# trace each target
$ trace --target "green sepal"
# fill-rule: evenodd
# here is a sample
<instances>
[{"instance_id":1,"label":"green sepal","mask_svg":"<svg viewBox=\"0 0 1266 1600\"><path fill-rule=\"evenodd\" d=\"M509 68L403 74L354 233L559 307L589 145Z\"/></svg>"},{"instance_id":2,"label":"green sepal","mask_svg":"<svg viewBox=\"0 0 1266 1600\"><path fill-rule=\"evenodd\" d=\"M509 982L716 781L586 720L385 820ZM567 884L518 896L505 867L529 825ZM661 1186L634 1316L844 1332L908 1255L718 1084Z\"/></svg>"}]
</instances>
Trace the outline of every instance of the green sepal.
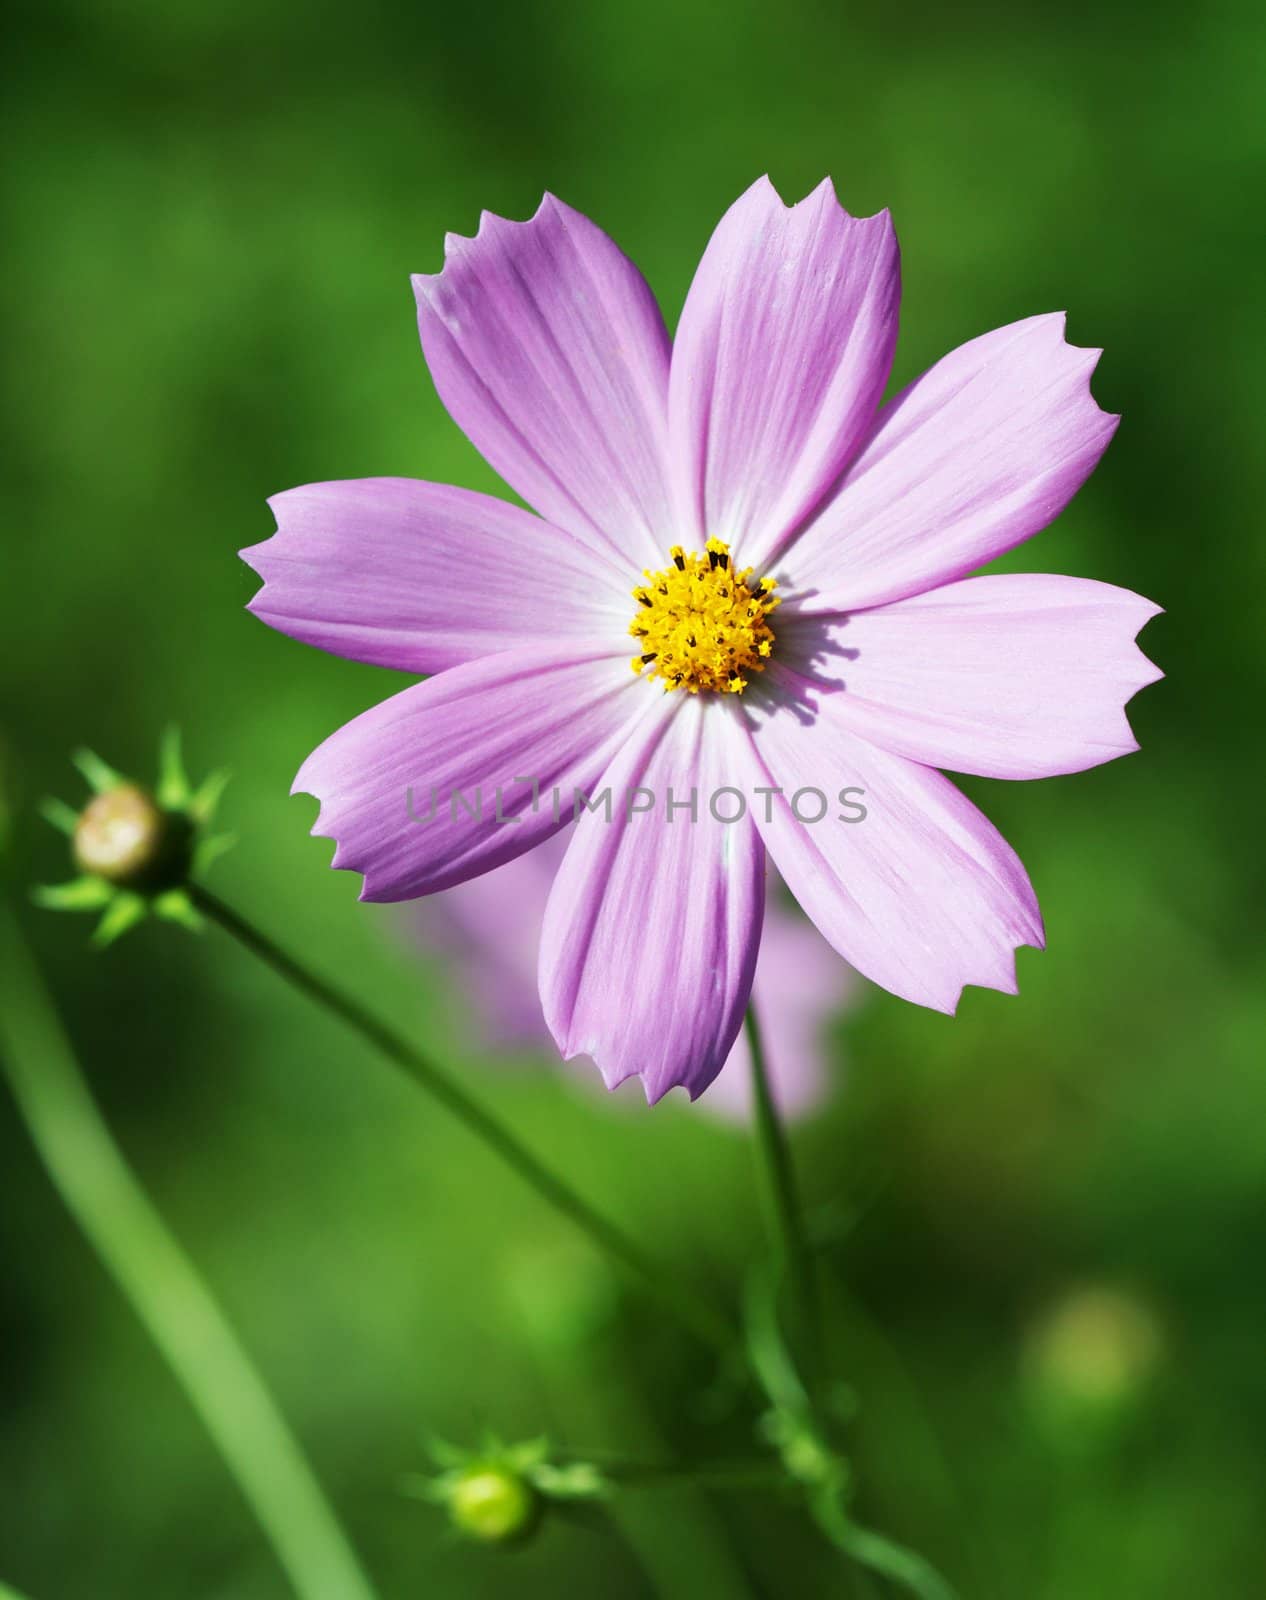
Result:
<instances>
[{"instance_id":1,"label":"green sepal","mask_svg":"<svg viewBox=\"0 0 1266 1600\"><path fill-rule=\"evenodd\" d=\"M127 780L92 751L85 747L73 752L71 760L95 794L102 794L125 785Z\"/></svg>"},{"instance_id":2,"label":"green sepal","mask_svg":"<svg viewBox=\"0 0 1266 1600\"><path fill-rule=\"evenodd\" d=\"M182 758L180 728L173 724L164 729L160 743L158 777L155 797L160 807L167 811L188 810L192 796L191 789Z\"/></svg>"},{"instance_id":3,"label":"green sepal","mask_svg":"<svg viewBox=\"0 0 1266 1600\"><path fill-rule=\"evenodd\" d=\"M542 1436L507 1447L501 1445L499 1440L491 1438L488 1443L489 1453L495 1454L508 1466L525 1474L546 1462L550 1452L550 1443L547 1436Z\"/></svg>"},{"instance_id":4,"label":"green sepal","mask_svg":"<svg viewBox=\"0 0 1266 1600\"><path fill-rule=\"evenodd\" d=\"M229 769L219 769L209 774L190 796L185 809L197 825L204 825L210 821L231 778Z\"/></svg>"},{"instance_id":5,"label":"green sepal","mask_svg":"<svg viewBox=\"0 0 1266 1600\"><path fill-rule=\"evenodd\" d=\"M438 1477L428 1477L418 1473L408 1473L400 1476L397 1480L397 1491L406 1497L425 1501L429 1503L442 1504L449 1498L450 1484L456 1473L446 1473Z\"/></svg>"},{"instance_id":6,"label":"green sepal","mask_svg":"<svg viewBox=\"0 0 1266 1600\"><path fill-rule=\"evenodd\" d=\"M101 909L113 899L115 890L103 879L88 874L60 885L38 885L31 890L32 902L44 909L75 912Z\"/></svg>"},{"instance_id":7,"label":"green sepal","mask_svg":"<svg viewBox=\"0 0 1266 1600\"><path fill-rule=\"evenodd\" d=\"M194 876L200 876L223 855L236 846L238 842L238 835L232 832L204 837L196 843L193 854L192 867Z\"/></svg>"},{"instance_id":8,"label":"green sepal","mask_svg":"<svg viewBox=\"0 0 1266 1600\"><path fill-rule=\"evenodd\" d=\"M146 918L147 902L142 896L124 891L116 891L109 905L93 933L92 941L98 948L106 948Z\"/></svg>"},{"instance_id":9,"label":"green sepal","mask_svg":"<svg viewBox=\"0 0 1266 1600\"><path fill-rule=\"evenodd\" d=\"M153 898L149 906L155 916L183 927L191 932L200 933L205 930L205 920L197 910L187 890L181 886L167 891Z\"/></svg>"},{"instance_id":10,"label":"green sepal","mask_svg":"<svg viewBox=\"0 0 1266 1600\"><path fill-rule=\"evenodd\" d=\"M437 1466L450 1469L458 1469L466 1467L475 1457L475 1453L455 1445L433 1434L428 1434L423 1440L425 1450Z\"/></svg>"},{"instance_id":11,"label":"green sepal","mask_svg":"<svg viewBox=\"0 0 1266 1600\"><path fill-rule=\"evenodd\" d=\"M68 837L73 837L78 821L78 813L68 804L54 797L47 797L40 802L39 809L45 820Z\"/></svg>"}]
</instances>

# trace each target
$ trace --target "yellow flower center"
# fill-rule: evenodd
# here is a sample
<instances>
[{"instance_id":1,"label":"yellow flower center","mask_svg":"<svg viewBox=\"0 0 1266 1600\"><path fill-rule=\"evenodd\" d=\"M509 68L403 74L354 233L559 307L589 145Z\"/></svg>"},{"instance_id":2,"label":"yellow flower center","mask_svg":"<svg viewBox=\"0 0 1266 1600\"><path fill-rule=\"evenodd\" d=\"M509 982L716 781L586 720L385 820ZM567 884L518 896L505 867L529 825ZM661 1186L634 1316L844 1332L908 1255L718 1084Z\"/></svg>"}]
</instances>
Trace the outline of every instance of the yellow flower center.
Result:
<instances>
[{"instance_id":1,"label":"yellow flower center","mask_svg":"<svg viewBox=\"0 0 1266 1600\"><path fill-rule=\"evenodd\" d=\"M631 662L633 672L663 681L665 691L741 693L748 685L747 673L762 671L775 642L767 617L780 602L773 592L777 582L769 576L752 583L752 569L736 570L731 566L728 545L718 539L708 539L704 554L686 554L680 546L670 548L672 565L657 573L645 572L647 582L631 591L639 606L628 631L640 641L640 652Z\"/></svg>"}]
</instances>

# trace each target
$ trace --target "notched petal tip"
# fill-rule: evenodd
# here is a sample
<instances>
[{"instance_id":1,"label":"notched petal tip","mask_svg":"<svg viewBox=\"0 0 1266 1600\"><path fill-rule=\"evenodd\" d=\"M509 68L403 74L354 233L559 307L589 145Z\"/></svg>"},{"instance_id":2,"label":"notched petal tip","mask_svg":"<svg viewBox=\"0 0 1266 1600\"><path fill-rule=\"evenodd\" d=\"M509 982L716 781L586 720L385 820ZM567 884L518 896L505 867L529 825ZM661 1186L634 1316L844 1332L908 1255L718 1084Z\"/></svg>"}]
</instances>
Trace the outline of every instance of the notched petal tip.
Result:
<instances>
[{"instance_id":1,"label":"notched petal tip","mask_svg":"<svg viewBox=\"0 0 1266 1600\"><path fill-rule=\"evenodd\" d=\"M1130 698L1145 688L1164 680L1166 673L1149 657L1137 646L1138 652L1138 660L1137 665L1139 680L1136 687L1130 691Z\"/></svg>"},{"instance_id":2,"label":"notched petal tip","mask_svg":"<svg viewBox=\"0 0 1266 1600\"><path fill-rule=\"evenodd\" d=\"M542 992L540 996L544 1021L560 1057L565 1062L588 1061L596 1066L606 1092L615 1093L633 1078L641 1078L639 1071L633 1066L614 1066L599 1059L603 1053L597 1040L589 1039L578 1042L573 1036L571 1019L564 1020L552 1011L549 992Z\"/></svg>"},{"instance_id":3,"label":"notched petal tip","mask_svg":"<svg viewBox=\"0 0 1266 1600\"><path fill-rule=\"evenodd\" d=\"M293 780L289 791L290 797L306 795L316 800L320 808L323 804L320 792L314 785L314 781L308 773L312 758L310 758L300 767ZM319 810L317 819L311 831L315 833L321 818Z\"/></svg>"},{"instance_id":4,"label":"notched petal tip","mask_svg":"<svg viewBox=\"0 0 1266 1600\"><path fill-rule=\"evenodd\" d=\"M989 991L1016 998L1020 993L1017 957L1021 949L1032 949L1040 953L1046 949L1046 932L1039 912L1036 917L1036 924L1025 938L1020 939L1000 961L997 971L988 977L965 978L953 995L940 1002L924 1002L928 1007L950 1017L956 1017L968 988Z\"/></svg>"},{"instance_id":5,"label":"notched petal tip","mask_svg":"<svg viewBox=\"0 0 1266 1600\"><path fill-rule=\"evenodd\" d=\"M656 1106L674 1091L680 1090L690 1103L694 1103L715 1080L723 1062L705 1076L694 1072L665 1078L641 1073L633 1074L639 1078L648 1107Z\"/></svg>"},{"instance_id":6,"label":"notched petal tip","mask_svg":"<svg viewBox=\"0 0 1266 1600\"><path fill-rule=\"evenodd\" d=\"M684 1091L692 1103L702 1091L702 1088L696 1089L684 1081L675 1081L659 1085L654 1085L643 1077L642 1086L647 1106L652 1107L660 1103L672 1092L679 1089Z\"/></svg>"},{"instance_id":7,"label":"notched petal tip","mask_svg":"<svg viewBox=\"0 0 1266 1600\"><path fill-rule=\"evenodd\" d=\"M357 859L352 859L352 847L333 832L333 824L326 821L324 802L304 774L305 769L301 768L290 788L291 796L305 795L317 800L317 814L309 830L309 837L331 840L335 847L328 863L331 870L349 872L362 876L362 883L357 895L358 902L379 902L393 898L375 891L363 864Z\"/></svg>"},{"instance_id":8,"label":"notched petal tip","mask_svg":"<svg viewBox=\"0 0 1266 1600\"><path fill-rule=\"evenodd\" d=\"M265 499L274 520L274 532L266 538L237 551L238 558L260 577L264 585L247 604L247 609L255 611L261 596L268 583L267 567L276 553L277 540L285 533L286 513L292 501L303 494L307 485L276 492Z\"/></svg>"},{"instance_id":9,"label":"notched petal tip","mask_svg":"<svg viewBox=\"0 0 1266 1600\"><path fill-rule=\"evenodd\" d=\"M445 236L446 256L451 250L460 251L490 235L507 230L515 230L529 227L548 213L558 211L569 214L574 214L569 207L550 191L545 190L530 216L523 218L507 217L486 208L480 210L477 229L473 235L464 235L455 231L448 232Z\"/></svg>"},{"instance_id":10,"label":"notched petal tip","mask_svg":"<svg viewBox=\"0 0 1266 1600\"><path fill-rule=\"evenodd\" d=\"M1130 637L1133 643L1132 670L1123 705L1127 705L1142 689L1164 679L1167 674L1145 652L1138 642L1139 635L1155 617L1165 615L1165 608L1153 601L1132 591L1120 590L1119 594L1129 603L1134 614ZM1122 750L1123 755L1133 753L1139 748L1131 733L1131 744Z\"/></svg>"},{"instance_id":11,"label":"notched petal tip","mask_svg":"<svg viewBox=\"0 0 1266 1600\"><path fill-rule=\"evenodd\" d=\"M767 172L754 181L730 207L731 211L745 202L760 200L767 205L776 205L789 214L816 206L825 209L835 208L849 222L891 230L893 226L890 209L886 206L869 215L857 215L849 211L839 198L833 178L828 174L810 191L800 199L789 202L785 200Z\"/></svg>"},{"instance_id":12,"label":"notched petal tip","mask_svg":"<svg viewBox=\"0 0 1266 1600\"><path fill-rule=\"evenodd\" d=\"M1107 411L1098 401L1091 388L1091 382L1104 351L1102 347L1078 345L1068 338L1067 329L1068 314L1065 309L1024 319L1017 327L1028 325L1049 328L1055 337L1056 353L1059 358L1068 361L1073 372L1080 370L1084 385L1085 398L1099 415L1105 435L1105 448L1121 422L1121 414Z\"/></svg>"},{"instance_id":13,"label":"notched petal tip","mask_svg":"<svg viewBox=\"0 0 1266 1600\"><path fill-rule=\"evenodd\" d=\"M271 619L271 598L273 593L269 580L269 568L271 552L266 548L273 541L267 540L238 552L238 557L260 581L259 586L244 604L243 609L259 620L270 626L274 625Z\"/></svg>"},{"instance_id":14,"label":"notched petal tip","mask_svg":"<svg viewBox=\"0 0 1266 1600\"><path fill-rule=\"evenodd\" d=\"M262 580L266 580L266 575L263 569L263 563L267 562L269 552L265 549L271 542L271 538L238 550L237 557Z\"/></svg>"},{"instance_id":15,"label":"notched petal tip","mask_svg":"<svg viewBox=\"0 0 1266 1600\"><path fill-rule=\"evenodd\" d=\"M1157 616L1165 614L1165 608L1148 597L1123 587L1094 580L1086 580L1088 585L1096 583L1122 609L1132 613L1129 638L1136 639L1144 627Z\"/></svg>"},{"instance_id":16,"label":"notched petal tip","mask_svg":"<svg viewBox=\"0 0 1266 1600\"><path fill-rule=\"evenodd\" d=\"M614 1093L633 1078L642 1078L634 1067L612 1067L597 1060L598 1048L593 1042L588 1047L573 1049L563 1055L565 1060L573 1060L579 1057L584 1057L595 1061L607 1092Z\"/></svg>"},{"instance_id":17,"label":"notched petal tip","mask_svg":"<svg viewBox=\"0 0 1266 1600\"><path fill-rule=\"evenodd\" d=\"M769 173L765 172L758 177L731 203L737 205L759 195L766 200L771 199L780 204L785 204Z\"/></svg>"},{"instance_id":18,"label":"notched petal tip","mask_svg":"<svg viewBox=\"0 0 1266 1600\"><path fill-rule=\"evenodd\" d=\"M323 800L309 779L305 778L306 762L293 781L289 792L291 797L306 796L317 801L317 813L308 831L310 837L331 840L335 846L330 862L330 867L335 870L347 870L351 865L346 859L346 851L325 820Z\"/></svg>"},{"instance_id":19,"label":"notched petal tip","mask_svg":"<svg viewBox=\"0 0 1266 1600\"><path fill-rule=\"evenodd\" d=\"M443 262L439 270L429 273L410 273L410 283L419 308L424 302L429 302L434 289L441 281L450 263L458 261L476 241L483 228L483 218L487 216L486 212L482 214L479 226L474 234L467 235L454 231L445 232L443 242Z\"/></svg>"},{"instance_id":20,"label":"notched petal tip","mask_svg":"<svg viewBox=\"0 0 1266 1600\"><path fill-rule=\"evenodd\" d=\"M798 200L787 202L769 173L764 173L750 184L737 198L735 205L758 198L767 204L775 204L787 212L791 212L817 198L825 190L829 191L831 198L835 198L833 182L829 176L822 179L809 193Z\"/></svg>"},{"instance_id":21,"label":"notched petal tip","mask_svg":"<svg viewBox=\"0 0 1266 1600\"><path fill-rule=\"evenodd\" d=\"M435 297L450 267L464 263L472 249L518 230L527 229L551 215L557 215L565 221L573 219L587 220L547 189L530 216L522 219L505 217L486 209L481 210L476 230L470 235L451 230L444 235L444 263L437 273L410 273L410 282L418 306L436 310Z\"/></svg>"},{"instance_id":22,"label":"notched petal tip","mask_svg":"<svg viewBox=\"0 0 1266 1600\"><path fill-rule=\"evenodd\" d=\"M859 229L878 233L895 232L890 209L884 206L873 213L863 215L852 213L839 198L833 178L827 176L806 196L790 208L792 211L817 205L825 211L835 208L848 223L857 225Z\"/></svg>"}]
</instances>

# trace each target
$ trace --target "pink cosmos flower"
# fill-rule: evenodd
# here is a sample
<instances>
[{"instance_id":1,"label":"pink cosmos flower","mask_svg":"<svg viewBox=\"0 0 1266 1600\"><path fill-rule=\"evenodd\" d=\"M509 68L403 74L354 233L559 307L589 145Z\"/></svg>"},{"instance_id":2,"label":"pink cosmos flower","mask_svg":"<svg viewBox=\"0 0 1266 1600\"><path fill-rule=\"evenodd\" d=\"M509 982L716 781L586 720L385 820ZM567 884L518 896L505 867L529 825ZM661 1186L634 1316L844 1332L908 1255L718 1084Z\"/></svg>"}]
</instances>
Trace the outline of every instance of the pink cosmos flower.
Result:
<instances>
[{"instance_id":1,"label":"pink cosmos flower","mask_svg":"<svg viewBox=\"0 0 1266 1600\"><path fill-rule=\"evenodd\" d=\"M441 890L513 859L561 829L574 791L615 793L614 819L582 809L548 900L541 939L540 985L545 1017L564 1057L593 1056L610 1086L637 1073L651 1102L679 1083L697 1096L728 1058L751 990L763 913L766 852L825 939L859 971L899 996L952 1013L965 983L1016 992L1014 949L1044 942L1037 900L1015 852L936 767L1000 778L1034 778L1084 769L1137 748L1122 707L1159 674L1132 642L1157 607L1129 592L1082 578L967 574L1049 524L1092 470L1117 425L1088 392L1097 353L1066 345L1061 315L1036 316L971 340L881 406L898 327L898 249L889 216L849 217L827 182L791 209L761 179L721 219L695 276L673 341L638 270L594 224L550 196L525 224L485 215L475 238L450 237L442 273L414 278L423 350L447 410L499 473L540 515L466 490L395 478L313 485L276 496L277 536L244 554L266 581L251 609L278 630L345 656L431 676L357 718L317 748L294 783L321 801L315 832L338 841L332 864L364 874L363 898L391 902ZM866 820L850 826L836 795L860 789ZM441 803L422 826L405 798L408 787ZM474 816L457 799L477 791L490 802ZM668 805L701 795L696 817Z\"/></svg>"},{"instance_id":2,"label":"pink cosmos flower","mask_svg":"<svg viewBox=\"0 0 1266 1600\"><path fill-rule=\"evenodd\" d=\"M542 1017L537 981L541 923L552 885L569 841L566 830L504 866L418 902L414 925L422 944L447 958L458 981L461 996L478 1017L484 1037L494 1048L550 1048L554 1044ZM853 1003L861 987L855 973L837 957L804 918L769 893L751 997L760 1020L771 1092L781 1113L792 1120L807 1115L823 1101L830 1087L826 1031L830 1018ZM747 1121L751 1112L751 1064L746 1035L742 1030L702 1104L728 1121Z\"/></svg>"}]
</instances>

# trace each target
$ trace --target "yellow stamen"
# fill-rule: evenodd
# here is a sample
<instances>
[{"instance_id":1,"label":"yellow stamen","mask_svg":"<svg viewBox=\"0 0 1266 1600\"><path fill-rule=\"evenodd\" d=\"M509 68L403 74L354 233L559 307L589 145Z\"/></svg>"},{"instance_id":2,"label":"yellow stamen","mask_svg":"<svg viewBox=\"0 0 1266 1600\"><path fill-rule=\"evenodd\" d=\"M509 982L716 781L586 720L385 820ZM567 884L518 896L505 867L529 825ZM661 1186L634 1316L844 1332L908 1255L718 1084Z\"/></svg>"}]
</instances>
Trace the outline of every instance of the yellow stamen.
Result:
<instances>
[{"instance_id":1,"label":"yellow stamen","mask_svg":"<svg viewBox=\"0 0 1266 1600\"><path fill-rule=\"evenodd\" d=\"M646 678L661 680L667 693L679 687L692 694L704 690L741 694L749 683L745 673L761 672L772 652L775 637L767 618L780 602L773 592L777 581L768 577L752 582L752 569L732 569L728 544L710 537L702 554L688 554L678 545L669 550L672 565L659 572L644 572L645 582L632 591L638 607L628 632L640 641L640 653L631 660L632 671Z\"/></svg>"}]
</instances>

